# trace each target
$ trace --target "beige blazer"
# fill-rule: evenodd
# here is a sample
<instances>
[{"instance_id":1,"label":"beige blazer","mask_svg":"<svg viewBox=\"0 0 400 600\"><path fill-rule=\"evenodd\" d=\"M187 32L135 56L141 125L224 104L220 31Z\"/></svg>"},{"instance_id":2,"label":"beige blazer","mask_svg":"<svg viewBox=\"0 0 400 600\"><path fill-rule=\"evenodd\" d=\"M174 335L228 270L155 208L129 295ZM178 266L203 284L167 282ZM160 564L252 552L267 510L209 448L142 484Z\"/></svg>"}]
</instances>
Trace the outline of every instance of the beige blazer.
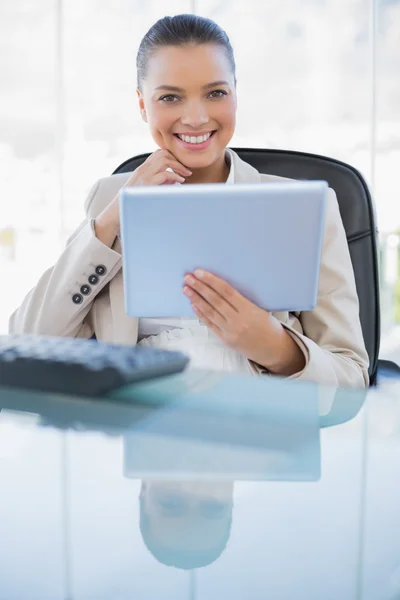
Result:
<instances>
[{"instance_id":1,"label":"beige blazer","mask_svg":"<svg viewBox=\"0 0 400 600\"><path fill-rule=\"evenodd\" d=\"M112 343L133 345L137 343L138 331L138 319L127 317L124 308L123 279L121 264L121 248L118 238L111 249L102 244L94 234L94 219L115 196L131 175L126 173L100 179L93 187L85 203L86 219L69 239L65 249L53 267L47 270L11 317L9 324L9 332L87 338L95 334L98 340ZM368 358L365 348L359 318L359 306L347 242L334 191L329 190L317 307L312 311L301 313L273 313L304 352L306 367L293 377L335 386L363 387L368 385ZM280 177L262 174L233 153L235 182L283 181ZM80 289L85 285L90 286L90 293L86 296ZM266 372L254 366L257 373Z\"/></svg>"}]
</instances>

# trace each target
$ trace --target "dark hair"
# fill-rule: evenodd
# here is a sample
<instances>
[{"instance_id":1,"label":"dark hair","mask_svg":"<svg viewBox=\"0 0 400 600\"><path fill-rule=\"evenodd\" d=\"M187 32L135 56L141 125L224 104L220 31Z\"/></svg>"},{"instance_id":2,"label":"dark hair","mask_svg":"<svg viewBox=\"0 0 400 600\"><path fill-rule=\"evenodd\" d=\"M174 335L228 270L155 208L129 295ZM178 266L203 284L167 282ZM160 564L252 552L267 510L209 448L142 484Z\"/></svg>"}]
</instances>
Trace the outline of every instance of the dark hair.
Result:
<instances>
[{"instance_id":1,"label":"dark hair","mask_svg":"<svg viewBox=\"0 0 400 600\"><path fill-rule=\"evenodd\" d=\"M162 18L155 23L144 36L140 44L136 59L137 75L137 87L141 90L141 83L147 76L148 59L153 51L160 47L167 46L182 46L208 44L218 45L224 48L231 66L234 77L236 73L236 67L233 49L228 36L225 31L216 24L213 20L192 14L182 14L171 17L169 16Z\"/></svg>"},{"instance_id":2,"label":"dark hair","mask_svg":"<svg viewBox=\"0 0 400 600\"><path fill-rule=\"evenodd\" d=\"M161 564L178 568L184 570L190 570L207 566L216 561L225 549L230 537L232 522L232 514L227 520L226 527L218 544L206 550L190 550L170 548L158 543L152 534L151 527L144 503L143 495L141 494L139 499L140 505L140 530L144 543L149 551Z\"/></svg>"}]
</instances>

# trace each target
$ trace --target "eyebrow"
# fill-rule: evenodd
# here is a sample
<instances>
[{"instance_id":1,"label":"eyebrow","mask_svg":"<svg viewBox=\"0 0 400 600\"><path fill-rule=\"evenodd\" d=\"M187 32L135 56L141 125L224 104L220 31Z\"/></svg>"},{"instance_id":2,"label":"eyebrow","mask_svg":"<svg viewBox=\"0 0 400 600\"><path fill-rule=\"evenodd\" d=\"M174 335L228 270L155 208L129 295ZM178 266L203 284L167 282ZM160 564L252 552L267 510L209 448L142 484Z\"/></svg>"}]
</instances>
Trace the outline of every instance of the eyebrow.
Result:
<instances>
[{"instance_id":1,"label":"eyebrow","mask_svg":"<svg viewBox=\"0 0 400 600\"><path fill-rule=\"evenodd\" d=\"M229 82L228 82L224 80L219 80L202 86L202 89L206 90L214 87L224 85L229 86ZM155 91L160 90L165 90L175 92L181 92L185 91L181 88L173 86L167 85L161 85L157 87L156 86Z\"/></svg>"}]
</instances>

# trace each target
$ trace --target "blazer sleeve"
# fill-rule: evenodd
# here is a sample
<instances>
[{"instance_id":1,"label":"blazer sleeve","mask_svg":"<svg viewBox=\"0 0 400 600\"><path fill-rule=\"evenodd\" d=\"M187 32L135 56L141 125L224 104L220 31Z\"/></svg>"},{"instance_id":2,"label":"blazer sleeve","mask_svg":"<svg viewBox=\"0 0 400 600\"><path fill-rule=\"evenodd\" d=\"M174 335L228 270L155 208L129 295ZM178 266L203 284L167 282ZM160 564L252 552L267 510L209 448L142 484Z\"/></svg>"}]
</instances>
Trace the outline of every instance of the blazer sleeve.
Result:
<instances>
[{"instance_id":1,"label":"blazer sleeve","mask_svg":"<svg viewBox=\"0 0 400 600\"><path fill-rule=\"evenodd\" d=\"M327 201L326 219L321 263L317 305L314 310L290 316L288 323L282 323L288 333L303 351L305 358L305 368L301 371L290 378L314 381L323 385L339 387L366 387L369 383L368 369L369 361L363 338L359 315L359 305L354 274L345 232L341 218L335 192L330 188Z\"/></svg>"},{"instance_id":2,"label":"blazer sleeve","mask_svg":"<svg viewBox=\"0 0 400 600\"><path fill-rule=\"evenodd\" d=\"M121 266L121 255L103 244L95 235L94 226L94 219L85 219L68 240L65 248L57 262L42 275L37 284L27 295L20 306L12 315L9 321L9 333L31 333L43 335L90 338L94 333L89 312L96 296L114 276ZM100 185L98 181L93 187L85 203L86 214ZM81 289L82 285L89 286L89 294L82 294ZM91 275L96 275L98 282L90 284L88 280Z\"/></svg>"}]
</instances>

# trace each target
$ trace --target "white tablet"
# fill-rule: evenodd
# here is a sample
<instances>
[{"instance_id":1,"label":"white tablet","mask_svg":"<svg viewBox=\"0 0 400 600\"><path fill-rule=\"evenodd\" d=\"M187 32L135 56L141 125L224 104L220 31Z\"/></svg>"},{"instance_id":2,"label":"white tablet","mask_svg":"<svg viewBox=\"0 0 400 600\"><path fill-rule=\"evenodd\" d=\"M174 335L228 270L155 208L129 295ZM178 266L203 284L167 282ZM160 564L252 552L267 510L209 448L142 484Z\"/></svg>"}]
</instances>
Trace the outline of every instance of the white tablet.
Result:
<instances>
[{"instance_id":1,"label":"white tablet","mask_svg":"<svg viewBox=\"0 0 400 600\"><path fill-rule=\"evenodd\" d=\"M223 184L198 184L128 187L123 188L120 193L121 239L126 313L132 317L195 317L188 298L182 292L184 275L198 268L207 270L226 280L245 296L259 306L269 311L308 311L316 306L328 184L322 181L295 181L290 182Z\"/></svg>"}]
</instances>

